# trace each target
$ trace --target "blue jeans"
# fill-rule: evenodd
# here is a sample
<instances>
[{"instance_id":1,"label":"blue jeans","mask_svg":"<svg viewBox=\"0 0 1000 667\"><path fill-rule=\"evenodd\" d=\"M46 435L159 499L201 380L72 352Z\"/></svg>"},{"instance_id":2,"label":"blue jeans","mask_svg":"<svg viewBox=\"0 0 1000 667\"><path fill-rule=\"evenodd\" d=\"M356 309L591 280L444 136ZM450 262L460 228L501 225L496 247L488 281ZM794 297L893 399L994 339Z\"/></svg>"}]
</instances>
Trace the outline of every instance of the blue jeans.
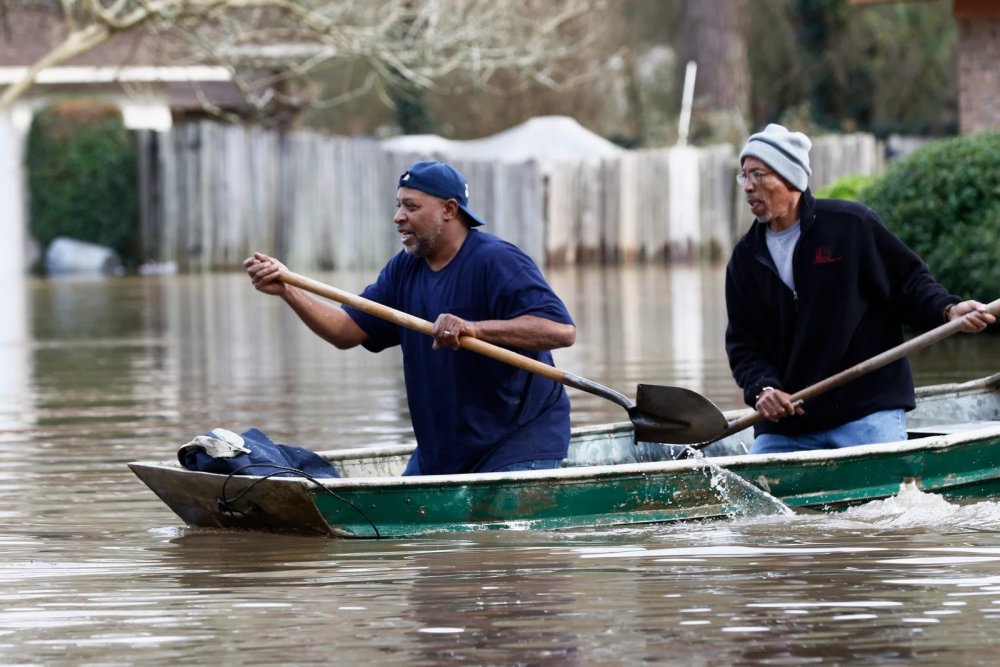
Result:
<instances>
[{"instance_id":1,"label":"blue jeans","mask_svg":"<svg viewBox=\"0 0 1000 667\"><path fill-rule=\"evenodd\" d=\"M546 470L559 468L563 460L561 457L556 459L538 459L510 464L488 472L511 472L533 470Z\"/></svg>"},{"instance_id":2,"label":"blue jeans","mask_svg":"<svg viewBox=\"0 0 1000 667\"><path fill-rule=\"evenodd\" d=\"M751 454L779 453L808 450L831 449L867 444L901 441L907 439L904 409L892 409L872 413L864 417L831 429L792 436L771 433L767 433L757 436L750 451Z\"/></svg>"},{"instance_id":3,"label":"blue jeans","mask_svg":"<svg viewBox=\"0 0 1000 667\"><path fill-rule=\"evenodd\" d=\"M557 459L539 459L515 463L504 466L495 470L482 470L477 472L511 472L531 470L542 470L559 468L563 460L561 457ZM419 464L418 456L415 450L402 474L404 476L414 476L422 474Z\"/></svg>"}]
</instances>

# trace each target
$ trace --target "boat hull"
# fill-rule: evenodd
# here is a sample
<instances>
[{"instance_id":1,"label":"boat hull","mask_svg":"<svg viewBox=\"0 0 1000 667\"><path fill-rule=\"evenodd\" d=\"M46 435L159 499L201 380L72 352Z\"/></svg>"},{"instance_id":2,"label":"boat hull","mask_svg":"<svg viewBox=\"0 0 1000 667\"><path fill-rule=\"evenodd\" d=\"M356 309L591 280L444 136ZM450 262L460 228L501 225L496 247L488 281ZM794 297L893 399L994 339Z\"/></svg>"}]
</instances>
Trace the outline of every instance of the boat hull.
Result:
<instances>
[{"instance_id":1,"label":"boat hull","mask_svg":"<svg viewBox=\"0 0 1000 667\"><path fill-rule=\"evenodd\" d=\"M246 477L187 471L175 462L133 462L130 467L188 526L303 533L353 538L406 537L434 533L485 530L552 530L715 518L744 512L783 511L790 507L832 511L897 494L902 484L960 499L1000 496L1000 375L978 381L922 390L909 441L831 450L769 455L732 455L750 435L737 434L716 448L722 456L673 460L673 448L647 443L633 443L630 423L575 429L565 467L550 471L399 477L412 446L323 452L345 474L342 478L317 481L298 477Z\"/></svg>"},{"instance_id":2,"label":"boat hull","mask_svg":"<svg viewBox=\"0 0 1000 667\"><path fill-rule=\"evenodd\" d=\"M742 485L730 494L718 477L727 475L704 461L696 460L661 464L638 464L504 474L498 473L409 478L342 480L325 480L320 484L298 478L270 479L241 496L255 478L231 479L224 492L221 484L225 476L199 472L197 481L190 480L192 473L172 464L130 463L134 472L190 526L326 534L342 537L400 537L442 532L464 532L478 530L544 530L686 520L723 516L740 511Z\"/></svg>"},{"instance_id":3,"label":"boat hull","mask_svg":"<svg viewBox=\"0 0 1000 667\"><path fill-rule=\"evenodd\" d=\"M805 452L781 456L753 456L739 457L730 463L720 459L719 464L791 506L824 510L836 510L860 503L895 495L903 484L911 484L923 491L937 493L953 498L981 498L1000 495L1000 428L990 427L982 431L913 440L893 445L871 445L819 453Z\"/></svg>"}]
</instances>

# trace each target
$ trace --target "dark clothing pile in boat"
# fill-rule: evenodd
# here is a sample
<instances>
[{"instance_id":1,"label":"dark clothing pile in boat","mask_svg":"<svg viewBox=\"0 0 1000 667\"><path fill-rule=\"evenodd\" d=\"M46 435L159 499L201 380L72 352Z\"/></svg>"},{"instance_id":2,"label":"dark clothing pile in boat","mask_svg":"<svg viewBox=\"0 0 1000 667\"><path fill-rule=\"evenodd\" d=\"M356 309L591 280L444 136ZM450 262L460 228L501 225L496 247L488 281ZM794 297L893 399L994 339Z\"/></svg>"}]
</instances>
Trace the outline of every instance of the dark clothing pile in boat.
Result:
<instances>
[{"instance_id":1,"label":"dark clothing pile in boat","mask_svg":"<svg viewBox=\"0 0 1000 667\"><path fill-rule=\"evenodd\" d=\"M922 259L893 235L872 209L855 202L814 198L808 188L803 194L800 210L801 235L793 256L794 292L782 281L766 245L766 225L756 221L737 244L727 268L726 293L729 322L725 341L732 371L748 405L755 405L756 396L767 386L793 393L904 342L901 322L923 330L943 324L944 307L962 301L935 281ZM908 361L904 358L806 402L804 415L758 423L755 432L794 435L833 427L880 410L915 407L914 387Z\"/></svg>"},{"instance_id":2,"label":"dark clothing pile in boat","mask_svg":"<svg viewBox=\"0 0 1000 667\"><path fill-rule=\"evenodd\" d=\"M178 459L182 466L190 470L215 473L261 476L302 476L300 472L314 478L328 478L340 476L333 466L313 452L297 446L275 443L264 433L254 427L238 435L225 429L218 428L196 438L178 450ZM281 471L285 468L294 470Z\"/></svg>"}]
</instances>

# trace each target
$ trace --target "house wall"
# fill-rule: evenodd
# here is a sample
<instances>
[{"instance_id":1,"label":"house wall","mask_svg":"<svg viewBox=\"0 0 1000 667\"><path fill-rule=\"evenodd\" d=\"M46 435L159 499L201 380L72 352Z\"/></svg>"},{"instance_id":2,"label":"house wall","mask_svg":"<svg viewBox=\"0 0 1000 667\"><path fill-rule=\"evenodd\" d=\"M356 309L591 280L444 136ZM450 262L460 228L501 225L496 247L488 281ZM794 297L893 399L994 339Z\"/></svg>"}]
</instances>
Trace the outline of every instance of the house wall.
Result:
<instances>
[{"instance_id":1,"label":"house wall","mask_svg":"<svg viewBox=\"0 0 1000 667\"><path fill-rule=\"evenodd\" d=\"M31 373L31 355L23 353L25 341L29 340L28 295L26 268L27 247L21 163L21 141L16 120L9 111L0 115L0 282L3 286L3 293L0 297L0 404L15 405L11 399L22 394ZM0 429L6 425L4 415L0 414Z\"/></svg>"},{"instance_id":2,"label":"house wall","mask_svg":"<svg viewBox=\"0 0 1000 667\"><path fill-rule=\"evenodd\" d=\"M0 281L4 281L12 275L23 275L30 260L27 236L27 220L23 158L26 132L31 118L29 109L16 105L9 110L0 114L0 201L2 205L0 211Z\"/></svg>"}]
</instances>

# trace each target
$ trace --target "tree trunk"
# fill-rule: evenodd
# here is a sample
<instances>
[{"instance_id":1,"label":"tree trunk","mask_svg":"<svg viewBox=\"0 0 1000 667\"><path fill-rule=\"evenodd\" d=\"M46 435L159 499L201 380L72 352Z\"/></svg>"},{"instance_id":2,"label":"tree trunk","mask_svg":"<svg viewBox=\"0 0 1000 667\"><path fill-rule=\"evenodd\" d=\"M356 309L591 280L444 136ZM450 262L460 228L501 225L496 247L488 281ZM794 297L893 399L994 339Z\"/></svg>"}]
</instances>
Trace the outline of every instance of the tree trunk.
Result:
<instances>
[{"instance_id":1,"label":"tree trunk","mask_svg":"<svg viewBox=\"0 0 1000 667\"><path fill-rule=\"evenodd\" d=\"M682 68L688 60L694 60L698 65L695 95L698 106L712 115L734 116L743 119L748 119L750 96L750 76L747 39L749 21L747 13L750 8L747 0L688 0L685 6L680 43L681 58L679 64Z\"/></svg>"}]
</instances>

